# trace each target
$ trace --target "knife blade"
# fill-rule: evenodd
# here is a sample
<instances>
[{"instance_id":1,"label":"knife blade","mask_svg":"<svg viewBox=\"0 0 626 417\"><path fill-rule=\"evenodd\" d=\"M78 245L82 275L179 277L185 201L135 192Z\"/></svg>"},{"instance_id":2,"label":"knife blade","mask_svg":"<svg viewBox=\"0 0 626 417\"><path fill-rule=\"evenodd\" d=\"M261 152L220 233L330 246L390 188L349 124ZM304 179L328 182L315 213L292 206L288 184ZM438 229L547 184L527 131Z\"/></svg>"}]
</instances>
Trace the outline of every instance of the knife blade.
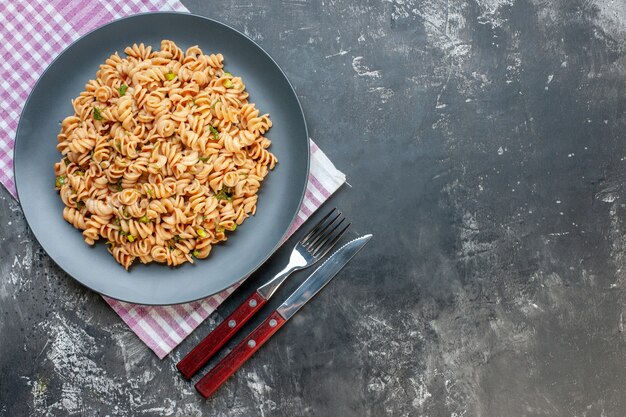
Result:
<instances>
[{"instance_id":1,"label":"knife blade","mask_svg":"<svg viewBox=\"0 0 626 417\"><path fill-rule=\"evenodd\" d=\"M276 310L285 320L289 320L297 311L320 291L364 246L370 240L373 235L369 234L353 240L347 243L337 250L304 281L299 288L294 291Z\"/></svg>"},{"instance_id":2,"label":"knife blade","mask_svg":"<svg viewBox=\"0 0 626 417\"><path fill-rule=\"evenodd\" d=\"M195 388L204 398L208 398L232 375L280 328L311 299L332 280L335 275L359 252L373 236L368 234L348 242L335 252L321 265L273 312L254 330L245 338L209 372L195 384Z\"/></svg>"}]
</instances>

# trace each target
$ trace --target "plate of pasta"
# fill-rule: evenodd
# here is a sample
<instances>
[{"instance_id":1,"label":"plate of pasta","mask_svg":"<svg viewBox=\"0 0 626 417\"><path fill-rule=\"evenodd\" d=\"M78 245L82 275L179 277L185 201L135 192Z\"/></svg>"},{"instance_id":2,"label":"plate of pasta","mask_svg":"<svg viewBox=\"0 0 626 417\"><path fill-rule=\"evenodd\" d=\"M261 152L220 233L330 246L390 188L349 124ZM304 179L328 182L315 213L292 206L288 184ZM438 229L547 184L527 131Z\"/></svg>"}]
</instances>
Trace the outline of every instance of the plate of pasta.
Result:
<instances>
[{"instance_id":1,"label":"plate of pasta","mask_svg":"<svg viewBox=\"0 0 626 417\"><path fill-rule=\"evenodd\" d=\"M49 256L75 280L104 295L133 303L163 305L190 302L219 292L246 278L270 256L284 238L300 207L306 188L309 165L309 143L305 119L295 92L281 69L266 52L246 36L224 24L200 16L178 13L148 13L121 19L101 27L75 41L44 71L24 107L16 135L14 166L19 199L31 231Z\"/></svg>"}]
</instances>

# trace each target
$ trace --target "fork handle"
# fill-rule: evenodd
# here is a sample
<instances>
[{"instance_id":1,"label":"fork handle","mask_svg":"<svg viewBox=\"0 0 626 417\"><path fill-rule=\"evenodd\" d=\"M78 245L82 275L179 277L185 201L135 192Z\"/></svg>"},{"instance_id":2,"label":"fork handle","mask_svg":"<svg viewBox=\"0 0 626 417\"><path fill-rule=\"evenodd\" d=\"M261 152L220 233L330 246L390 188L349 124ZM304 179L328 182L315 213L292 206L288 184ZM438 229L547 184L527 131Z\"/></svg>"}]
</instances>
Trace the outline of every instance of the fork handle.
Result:
<instances>
[{"instance_id":1,"label":"fork handle","mask_svg":"<svg viewBox=\"0 0 626 417\"><path fill-rule=\"evenodd\" d=\"M195 387L204 398L208 398L229 378L276 332L287 321L275 310L269 317L254 330L243 340L225 357L198 382Z\"/></svg>"},{"instance_id":2,"label":"fork handle","mask_svg":"<svg viewBox=\"0 0 626 417\"><path fill-rule=\"evenodd\" d=\"M192 350L176 365L185 378L189 379L208 362L211 357L259 310L267 301L256 291L250 296L240 305L221 323L212 331Z\"/></svg>"}]
</instances>

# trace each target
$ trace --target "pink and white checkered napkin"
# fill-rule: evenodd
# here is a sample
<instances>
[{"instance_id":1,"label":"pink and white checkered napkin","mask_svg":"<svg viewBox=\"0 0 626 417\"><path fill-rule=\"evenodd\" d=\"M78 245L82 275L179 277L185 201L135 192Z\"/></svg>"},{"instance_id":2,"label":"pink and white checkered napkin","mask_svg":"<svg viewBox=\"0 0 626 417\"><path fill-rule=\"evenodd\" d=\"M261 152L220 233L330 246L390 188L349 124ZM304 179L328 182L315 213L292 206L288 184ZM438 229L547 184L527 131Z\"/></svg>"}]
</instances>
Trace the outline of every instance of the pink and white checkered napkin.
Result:
<instances>
[{"instance_id":1,"label":"pink and white checkered napkin","mask_svg":"<svg viewBox=\"0 0 626 417\"><path fill-rule=\"evenodd\" d=\"M13 175L13 146L19 117L25 102L36 81L47 66L67 45L87 32L120 17L143 12L156 11L188 11L178 0L84 0L80 1L64 0L19 0L0 2L0 13L3 23L0 27L0 50L2 54L2 78L4 82L0 84L0 93L5 111L0 114L0 181L15 198L16 193ZM126 303L104 297L107 302L142 340L162 359L201 323L234 291L233 287L217 295L192 303L170 306L148 306ZM339 171L319 148L311 140L311 160L309 180L304 200L296 219L289 232L289 236L345 182L345 175Z\"/></svg>"}]
</instances>

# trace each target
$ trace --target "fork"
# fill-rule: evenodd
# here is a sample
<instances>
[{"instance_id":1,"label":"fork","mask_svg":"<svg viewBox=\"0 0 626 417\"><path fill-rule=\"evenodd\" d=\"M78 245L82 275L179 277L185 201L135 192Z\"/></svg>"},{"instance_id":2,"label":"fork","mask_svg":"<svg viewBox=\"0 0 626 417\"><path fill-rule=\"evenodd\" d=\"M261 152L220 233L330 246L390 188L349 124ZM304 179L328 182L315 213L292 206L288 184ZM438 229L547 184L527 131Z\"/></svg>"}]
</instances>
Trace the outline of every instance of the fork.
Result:
<instances>
[{"instance_id":1,"label":"fork","mask_svg":"<svg viewBox=\"0 0 626 417\"><path fill-rule=\"evenodd\" d=\"M341 212L334 208L315 225L310 232L303 237L294 247L290 256L289 263L269 281L260 287L251 295L179 362L176 366L186 379L190 379L272 296L287 278L295 271L306 268L314 264L324 257L348 229L350 223L341 227L345 220Z\"/></svg>"}]
</instances>

